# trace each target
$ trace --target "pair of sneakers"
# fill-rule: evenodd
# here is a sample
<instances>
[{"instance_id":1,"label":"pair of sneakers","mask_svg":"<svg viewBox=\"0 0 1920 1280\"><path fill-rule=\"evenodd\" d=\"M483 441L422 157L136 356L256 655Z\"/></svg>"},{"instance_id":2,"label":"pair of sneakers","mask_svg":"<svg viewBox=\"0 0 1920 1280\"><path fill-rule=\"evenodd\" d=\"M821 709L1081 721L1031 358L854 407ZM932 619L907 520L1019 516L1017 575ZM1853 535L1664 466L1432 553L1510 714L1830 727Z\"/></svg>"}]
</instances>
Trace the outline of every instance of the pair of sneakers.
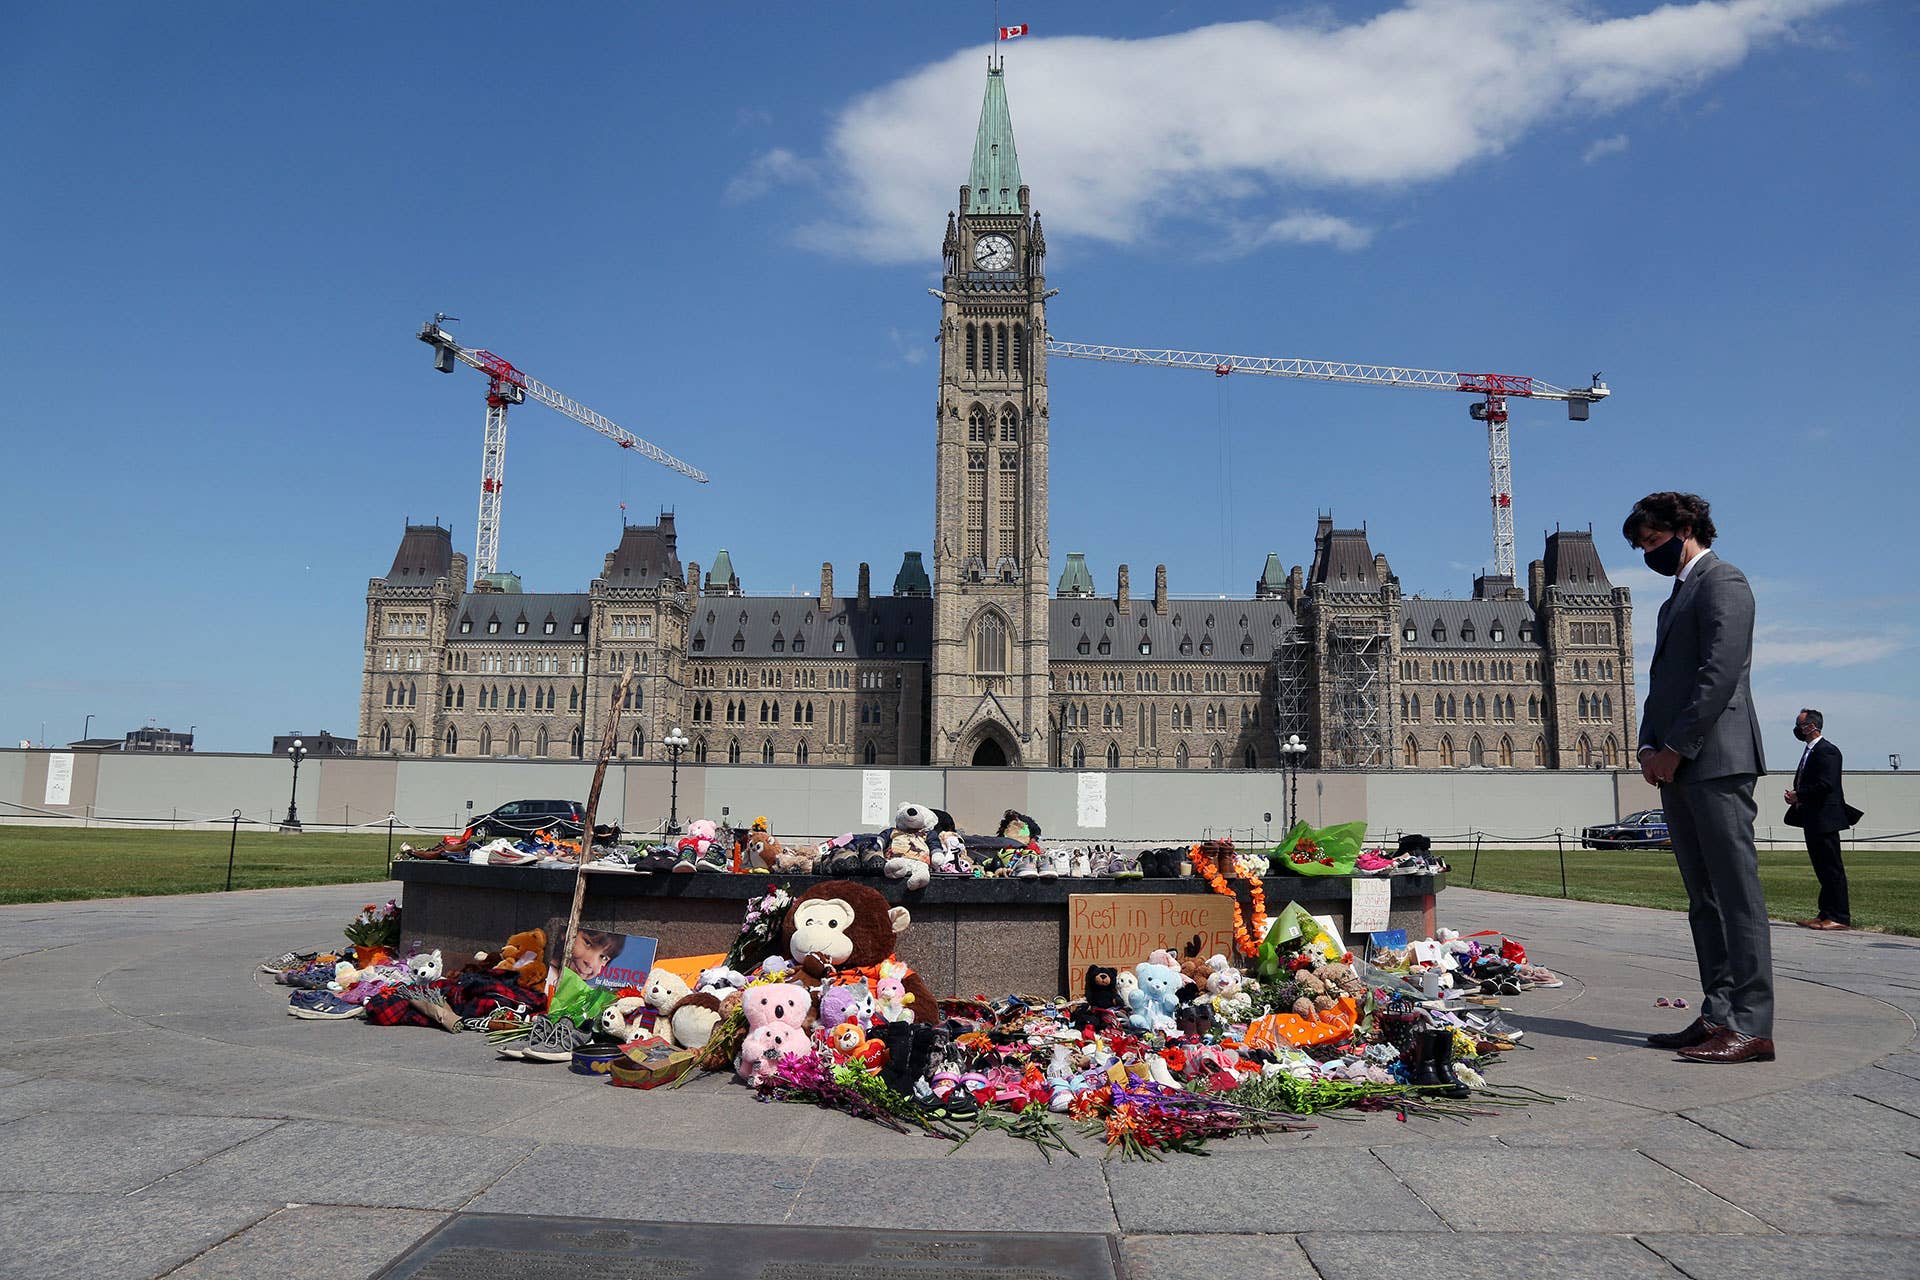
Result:
<instances>
[{"instance_id":1,"label":"pair of sneakers","mask_svg":"<svg viewBox=\"0 0 1920 1280\"><path fill-rule=\"evenodd\" d=\"M1120 851L1109 846L1096 849L1090 857L1090 870L1093 877L1130 880L1142 878L1144 873L1140 864L1140 855L1138 851Z\"/></svg>"},{"instance_id":2,"label":"pair of sneakers","mask_svg":"<svg viewBox=\"0 0 1920 1280\"><path fill-rule=\"evenodd\" d=\"M500 1044L497 1049L501 1056L539 1062L570 1062L575 1050L588 1044L592 1038L591 1033L570 1019L539 1016L534 1019L525 1038Z\"/></svg>"},{"instance_id":3,"label":"pair of sneakers","mask_svg":"<svg viewBox=\"0 0 1920 1280\"><path fill-rule=\"evenodd\" d=\"M289 999L288 1014L304 1020L342 1020L361 1017L365 1014L364 1006L345 1000L339 994L323 989L297 990Z\"/></svg>"},{"instance_id":4,"label":"pair of sneakers","mask_svg":"<svg viewBox=\"0 0 1920 1280\"><path fill-rule=\"evenodd\" d=\"M696 855L692 849L682 851L672 869L673 873L722 873L730 870L729 858L725 849L716 841L708 847L707 852Z\"/></svg>"},{"instance_id":5,"label":"pair of sneakers","mask_svg":"<svg viewBox=\"0 0 1920 1280\"><path fill-rule=\"evenodd\" d=\"M1038 853L1027 851L1016 853L1011 863L1010 873L1014 878L1031 879L1036 878L1050 882L1071 871L1071 855L1066 849L1043 850Z\"/></svg>"}]
</instances>

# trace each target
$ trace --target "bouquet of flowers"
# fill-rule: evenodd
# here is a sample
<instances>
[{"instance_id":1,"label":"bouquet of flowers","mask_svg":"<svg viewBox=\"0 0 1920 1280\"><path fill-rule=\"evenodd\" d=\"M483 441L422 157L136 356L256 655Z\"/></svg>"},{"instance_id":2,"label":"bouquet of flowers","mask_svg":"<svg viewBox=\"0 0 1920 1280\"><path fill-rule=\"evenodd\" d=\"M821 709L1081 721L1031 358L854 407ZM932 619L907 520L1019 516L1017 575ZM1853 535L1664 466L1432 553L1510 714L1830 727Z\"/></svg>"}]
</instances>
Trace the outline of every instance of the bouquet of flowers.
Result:
<instances>
[{"instance_id":1,"label":"bouquet of flowers","mask_svg":"<svg viewBox=\"0 0 1920 1280\"><path fill-rule=\"evenodd\" d=\"M401 933L401 909L398 901L389 899L384 905L367 904L344 929L345 938L356 947L373 947L391 950L398 945Z\"/></svg>"},{"instance_id":2,"label":"bouquet of flowers","mask_svg":"<svg viewBox=\"0 0 1920 1280\"><path fill-rule=\"evenodd\" d=\"M785 886L773 886L764 896L749 901L740 934L728 952L726 966L745 972L755 969L771 952L792 899L791 893Z\"/></svg>"},{"instance_id":3,"label":"bouquet of flowers","mask_svg":"<svg viewBox=\"0 0 1920 1280\"><path fill-rule=\"evenodd\" d=\"M1365 835L1366 824L1362 822L1339 824L1321 829L1310 828L1304 821L1298 821L1280 844L1269 852L1275 872L1309 875L1352 875Z\"/></svg>"}]
</instances>

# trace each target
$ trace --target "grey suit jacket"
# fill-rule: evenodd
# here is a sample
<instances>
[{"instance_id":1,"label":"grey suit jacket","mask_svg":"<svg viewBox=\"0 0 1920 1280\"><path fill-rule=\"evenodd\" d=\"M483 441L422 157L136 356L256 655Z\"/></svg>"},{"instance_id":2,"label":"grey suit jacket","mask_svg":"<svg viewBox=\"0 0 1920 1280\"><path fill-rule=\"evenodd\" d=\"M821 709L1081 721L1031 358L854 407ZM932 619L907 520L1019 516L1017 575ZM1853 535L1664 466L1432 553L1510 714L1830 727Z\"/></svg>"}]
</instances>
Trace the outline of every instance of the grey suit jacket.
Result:
<instances>
[{"instance_id":1,"label":"grey suit jacket","mask_svg":"<svg viewBox=\"0 0 1920 1280\"><path fill-rule=\"evenodd\" d=\"M1683 759L1676 782L1765 772L1760 730L1749 686L1755 607L1750 586L1740 570L1707 551L1675 594L1662 606L1639 737L1640 747L1672 747Z\"/></svg>"}]
</instances>

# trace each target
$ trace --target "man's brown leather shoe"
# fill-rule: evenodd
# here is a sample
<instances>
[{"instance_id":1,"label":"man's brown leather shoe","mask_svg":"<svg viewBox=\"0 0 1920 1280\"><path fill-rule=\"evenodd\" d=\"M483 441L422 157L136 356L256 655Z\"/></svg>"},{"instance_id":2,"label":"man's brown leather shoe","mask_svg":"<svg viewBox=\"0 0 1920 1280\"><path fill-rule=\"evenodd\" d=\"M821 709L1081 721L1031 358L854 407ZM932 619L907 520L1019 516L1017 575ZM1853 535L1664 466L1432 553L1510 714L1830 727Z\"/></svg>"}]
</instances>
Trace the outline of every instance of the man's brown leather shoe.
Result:
<instances>
[{"instance_id":1,"label":"man's brown leather shoe","mask_svg":"<svg viewBox=\"0 0 1920 1280\"><path fill-rule=\"evenodd\" d=\"M1701 1018L1697 1018L1680 1032L1650 1034L1647 1038L1647 1044L1657 1049L1678 1050L1704 1044L1720 1033L1724 1029Z\"/></svg>"},{"instance_id":2,"label":"man's brown leather shoe","mask_svg":"<svg viewBox=\"0 0 1920 1280\"><path fill-rule=\"evenodd\" d=\"M1849 925L1823 918L1808 922L1807 927L1817 930L1828 931L1843 931L1849 929Z\"/></svg>"},{"instance_id":3,"label":"man's brown leather shoe","mask_svg":"<svg viewBox=\"0 0 1920 1280\"><path fill-rule=\"evenodd\" d=\"M1696 1046L1679 1050L1679 1055L1686 1060L1715 1064L1732 1064L1756 1061L1769 1062L1775 1059L1774 1043L1769 1039L1746 1036L1729 1028L1721 1028L1714 1038Z\"/></svg>"}]
</instances>

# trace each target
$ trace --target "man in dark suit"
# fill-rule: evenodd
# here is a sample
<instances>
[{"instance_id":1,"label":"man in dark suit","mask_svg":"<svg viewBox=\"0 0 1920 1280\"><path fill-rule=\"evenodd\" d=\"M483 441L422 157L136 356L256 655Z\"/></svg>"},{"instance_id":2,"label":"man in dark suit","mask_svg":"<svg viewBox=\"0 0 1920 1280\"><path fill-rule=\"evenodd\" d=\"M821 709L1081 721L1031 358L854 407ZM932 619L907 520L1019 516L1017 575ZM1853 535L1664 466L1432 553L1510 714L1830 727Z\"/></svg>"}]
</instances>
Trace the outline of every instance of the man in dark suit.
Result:
<instances>
[{"instance_id":1,"label":"man in dark suit","mask_svg":"<svg viewBox=\"0 0 1920 1280\"><path fill-rule=\"evenodd\" d=\"M1676 579L1672 594L1662 606L1639 737L1639 761L1646 781L1659 787L1675 855L1689 898L1689 918L1704 997L1699 1017L1683 1031L1650 1035L1647 1043L1704 1063L1772 1061L1773 984L1769 925L1755 846L1755 781L1765 769L1761 737L1749 686L1755 606L1744 574L1709 551L1717 533L1708 502L1697 495L1662 491L1643 498L1624 521L1623 533L1655 572Z\"/></svg>"},{"instance_id":2,"label":"man in dark suit","mask_svg":"<svg viewBox=\"0 0 1920 1280\"><path fill-rule=\"evenodd\" d=\"M1844 930L1851 926L1848 886L1841 853L1840 832L1855 825L1863 814L1847 805L1843 793L1842 752L1823 736L1824 719L1820 710L1802 708L1795 720L1794 735L1807 745L1796 771L1793 787L1785 792L1788 824L1802 827L1809 856L1820 886L1817 917L1799 923L1804 927L1823 930Z\"/></svg>"}]
</instances>

